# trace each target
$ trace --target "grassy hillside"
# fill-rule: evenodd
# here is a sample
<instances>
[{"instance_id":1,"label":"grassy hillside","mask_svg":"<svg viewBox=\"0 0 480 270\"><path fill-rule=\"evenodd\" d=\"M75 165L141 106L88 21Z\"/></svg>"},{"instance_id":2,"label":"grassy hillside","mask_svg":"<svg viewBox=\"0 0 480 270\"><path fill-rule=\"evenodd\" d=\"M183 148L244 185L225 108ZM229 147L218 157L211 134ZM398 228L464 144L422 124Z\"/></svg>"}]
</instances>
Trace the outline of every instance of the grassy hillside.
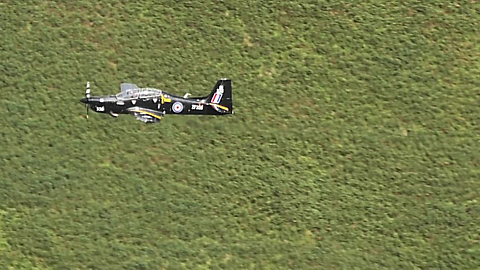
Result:
<instances>
[{"instance_id":1,"label":"grassy hillside","mask_svg":"<svg viewBox=\"0 0 480 270\"><path fill-rule=\"evenodd\" d=\"M480 5L475 1L406 1L402 3L381 1L213 1L201 4L195 1L7 1L0 2L0 108L0 269L222 269L475 269L480 267L480 127L479 91L480 83ZM92 94L118 93L120 82L129 82L177 93L206 94L222 76L233 79L235 115L224 117L166 117L159 125L146 125L127 115L116 119L95 113L86 121L82 99L86 81L92 82Z\"/></svg>"}]
</instances>

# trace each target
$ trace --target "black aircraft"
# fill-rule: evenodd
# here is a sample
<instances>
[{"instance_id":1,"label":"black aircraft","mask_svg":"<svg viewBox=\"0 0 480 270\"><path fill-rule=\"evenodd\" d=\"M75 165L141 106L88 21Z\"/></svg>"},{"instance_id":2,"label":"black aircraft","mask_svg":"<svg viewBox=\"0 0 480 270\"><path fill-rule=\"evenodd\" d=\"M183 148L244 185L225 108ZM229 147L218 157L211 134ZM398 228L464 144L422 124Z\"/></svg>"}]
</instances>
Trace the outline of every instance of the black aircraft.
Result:
<instances>
[{"instance_id":1,"label":"black aircraft","mask_svg":"<svg viewBox=\"0 0 480 270\"><path fill-rule=\"evenodd\" d=\"M87 119L89 107L99 113L107 113L114 117L118 117L119 114L133 114L137 119L147 123L158 123L164 115L168 114L191 115L224 115L233 113L232 92L231 79L222 79L217 82L212 91L208 96L202 97L190 97L188 93L182 97L170 94L154 88L139 88L136 84L124 83L120 85L121 91L118 95L98 96L90 96L90 83L87 82L85 97L79 101L86 104L87 110Z\"/></svg>"}]
</instances>

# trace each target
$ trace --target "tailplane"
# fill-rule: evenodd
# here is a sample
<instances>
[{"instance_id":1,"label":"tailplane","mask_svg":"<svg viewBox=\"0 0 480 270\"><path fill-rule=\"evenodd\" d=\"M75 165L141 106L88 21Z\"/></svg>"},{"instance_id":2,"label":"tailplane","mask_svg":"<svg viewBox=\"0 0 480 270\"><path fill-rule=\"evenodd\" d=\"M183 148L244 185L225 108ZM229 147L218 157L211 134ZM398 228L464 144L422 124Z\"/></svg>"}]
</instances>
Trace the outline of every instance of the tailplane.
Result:
<instances>
[{"instance_id":1,"label":"tailplane","mask_svg":"<svg viewBox=\"0 0 480 270\"><path fill-rule=\"evenodd\" d=\"M205 102L212 106L217 112L228 114L233 114L232 86L230 79L222 79L217 82L209 96L206 97Z\"/></svg>"}]
</instances>

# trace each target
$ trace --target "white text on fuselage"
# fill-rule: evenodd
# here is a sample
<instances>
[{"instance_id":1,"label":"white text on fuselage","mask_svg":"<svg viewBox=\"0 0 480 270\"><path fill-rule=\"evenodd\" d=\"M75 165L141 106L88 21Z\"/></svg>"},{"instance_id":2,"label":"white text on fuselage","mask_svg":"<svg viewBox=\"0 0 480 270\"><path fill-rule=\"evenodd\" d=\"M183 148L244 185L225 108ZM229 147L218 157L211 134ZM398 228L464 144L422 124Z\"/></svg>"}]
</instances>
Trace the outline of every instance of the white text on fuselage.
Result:
<instances>
[{"instance_id":1,"label":"white text on fuselage","mask_svg":"<svg viewBox=\"0 0 480 270\"><path fill-rule=\"evenodd\" d=\"M203 110L203 105L199 104L192 104L192 110Z\"/></svg>"}]
</instances>

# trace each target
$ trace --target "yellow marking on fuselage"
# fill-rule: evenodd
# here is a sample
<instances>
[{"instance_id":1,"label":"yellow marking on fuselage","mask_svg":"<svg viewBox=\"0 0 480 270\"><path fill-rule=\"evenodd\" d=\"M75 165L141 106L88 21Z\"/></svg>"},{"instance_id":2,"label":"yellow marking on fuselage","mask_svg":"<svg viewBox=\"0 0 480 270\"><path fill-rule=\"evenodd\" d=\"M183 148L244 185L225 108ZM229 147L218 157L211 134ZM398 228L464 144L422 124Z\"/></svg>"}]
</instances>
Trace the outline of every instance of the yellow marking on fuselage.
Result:
<instances>
[{"instance_id":1,"label":"yellow marking on fuselage","mask_svg":"<svg viewBox=\"0 0 480 270\"><path fill-rule=\"evenodd\" d=\"M171 102L171 99L169 98L165 98L165 97L162 92L161 97L161 104L164 104L166 102Z\"/></svg>"},{"instance_id":2,"label":"yellow marking on fuselage","mask_svg":"<svg viewBox=\"0 0 480 270\"><path fill-rule=\"evenodd\" d=\"M147 111L141 110L137 110L134 112L138 112L146 114L154 117L161 120L161 116L159 116L153 113Z\"/></svg>"}]
</instances>

